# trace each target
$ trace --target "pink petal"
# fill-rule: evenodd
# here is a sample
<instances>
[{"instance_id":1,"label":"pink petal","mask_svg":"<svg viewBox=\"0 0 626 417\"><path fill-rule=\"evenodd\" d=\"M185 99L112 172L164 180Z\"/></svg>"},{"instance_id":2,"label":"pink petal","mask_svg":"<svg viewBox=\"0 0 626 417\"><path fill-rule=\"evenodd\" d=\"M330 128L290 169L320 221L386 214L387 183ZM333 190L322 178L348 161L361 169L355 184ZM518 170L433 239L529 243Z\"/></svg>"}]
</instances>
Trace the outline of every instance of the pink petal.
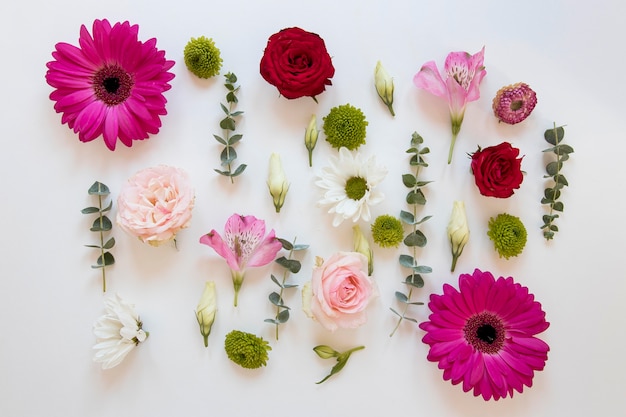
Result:
<instances>
[{"instance_id":1,"label":"pink petal","mask_svg":"<svg viewBox=\"0 0 626 417\"><path fill-rule=\"evenodd\" d=\"M214 230L205 235L200 238L200 243L207 245L213 248L219 255L225 259L230 268L234 272L240 272L241 270L239 264L238 266L237 258L219 234Z\"/></svg>"},{"instance_id":2,"label":"pink petal","mask_svg":"<svg viewBox=\"0 0 626 417\"><path fill-rule=\"evenodd\" d=\"M423 65L419 72L414 76L413 81L416 87L423 89L438 97L445 97L447 94L447 90L446 85L440 74L438 69L434 61L430 61Z\"/></svg>"},{"instance_id":3,"label":"pink petal","mask_svg":"<svg viewBox=\"0 0 626 417\"><path fill-rule=\"evenodd\" d=\"M267 237L259 244L249 258L247 265L251 267L257 267L266 265L274 260L278 252L282 247L281 242L275 238L274 230L271 230Z\"/></svg>"}]
</instances>

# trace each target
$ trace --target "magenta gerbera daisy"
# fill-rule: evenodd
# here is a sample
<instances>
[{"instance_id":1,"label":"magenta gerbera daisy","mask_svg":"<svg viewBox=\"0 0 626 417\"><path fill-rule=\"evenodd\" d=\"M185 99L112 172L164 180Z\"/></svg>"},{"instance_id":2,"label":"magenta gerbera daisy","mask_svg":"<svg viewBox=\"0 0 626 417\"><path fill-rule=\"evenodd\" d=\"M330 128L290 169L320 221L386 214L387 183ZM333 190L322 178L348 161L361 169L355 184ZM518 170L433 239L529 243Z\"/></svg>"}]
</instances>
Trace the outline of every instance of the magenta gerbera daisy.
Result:
<instances>
[{"instance_id":1,"label":"magenta gerbera daisy","mask_svg":"<svg viewBox=\"0 0 626 417\"><path fill-rule=\"evenodd\" d=\"M502 88L498 91L492 102L492 106L495 116L501 121L508 124L516 124L521 122L529 116L537 104L537 99L535 91L530 88L526 83L517 83Z\"/></svg>"},{"instance_id":2,"label":"magenta gerbera daisy","mask_svg":"<svg viewBox=\"0 0 626 417\"><path fill-rule=\"evenodd\" d=\"M106 145L110 150L114 150L118 139L129 148L134 140L148 139L148 134L156 134L161 126L160 116L166 114L163 92L170 89L168 82L174 78L174 74L168 71L175 63L165 59L165 52L156 48L156 38L143 42L138 40L138 25L131 25L127 22L111 24L104 19L94 21L92 35L83 24L80 30L79 47L63 42L57 43L52 54L54 60L47 63L46 82L55 89L50 95L50 99L56 102L54 106L57 113L63 113L61 121L76 132L82 142L91 141L102 135Z\"/></svg>"},{"instance_id":3,"label":"magenta gerbera daisy","mask_svg":"<svg viewBox=\"0 0 626 417\"><path fill-rule=\"evenodd\" d=\"M508 395L512 397L514 391L522 392L524 386L531 387L534 372L544 368L550 346L535 336L549 327L540 303L534 300L534 295L529 293L528 288L514 282L512 277L500 277L496 280L490 272L482 272L476 268L473 274L461 274L459 278L459 291L445 283L442 295L431 294L429 306L432 312L428 321L420 324L420 328L427 332L422 341L430 346L427 360L438 363L438 367L443 370L443 378L455 385L461 383L465 393L473 389L474 396L482 395L485 400L504 398Z\"/></svg>"}]
</instances>

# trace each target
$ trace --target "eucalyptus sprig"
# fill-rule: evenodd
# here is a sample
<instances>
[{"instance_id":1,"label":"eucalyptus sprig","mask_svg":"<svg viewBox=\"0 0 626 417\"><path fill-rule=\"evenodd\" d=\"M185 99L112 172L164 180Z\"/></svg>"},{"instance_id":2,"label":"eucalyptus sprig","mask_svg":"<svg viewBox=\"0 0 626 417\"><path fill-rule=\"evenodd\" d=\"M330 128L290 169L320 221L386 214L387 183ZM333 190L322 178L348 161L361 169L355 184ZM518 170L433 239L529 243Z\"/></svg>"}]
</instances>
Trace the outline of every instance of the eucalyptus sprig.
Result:
<instances>
[{"instance_id":1,"label":"eucalyptus sprig","mask_svg":"<svg viewBox=\"0 0 626 417\"><path fill-rule=\"evenodd\" d=\"M342 353L336 351L332 348L326 345L319 345L313 348L313 349L319 357L323 359L336 358L337 363L333 367L328 375L321 380L315 383L320 384L324 382L332 376L340 372L344 368L348 361L352 353L356 351L365 349L365 346L359 346L348 350Z\"/></svg>"},{"instance_id":2,"label":"eucalyptus sprig","mask_svg":"<svg viewBox=\"0 0 626 417\"><path fill-rule=\"evenodd\" d=\"M80 210L84 214L89 214L98 213L98 217L93 221L90 231L99 233L99 245L84 245L87 247L98 249L100 253L95 265L90 266L94 269L101 269L102 275L102 284L103 292L106 292L106 275L105 271L106 267L115 263L114 256L109 251L115 244L115 240L112 236L105 242L104 232L110 232L112 228L112 221L104 214L112 209L112 199L107 206L103 208L103 204L110 193L109 188L104 184L97 181L88 189L88 195L96 195L98 198L98 207L91 206Z\"/></svg>"},{"instance_id":3,"label":"eucalyptus sprig","mask_svg":"<svg viewBox=\"0 0 626 417\"><path fill-rule=\"evenodd\" d=\"M555 122L553 128L549 129L544 132L544 139L552 146L542 152L551 152L555 154L556 160L549 162L546 166L546 174L543 178L551 178L553 182L552 187L544 189L544 196L541 200L541 204L549 205L549 214L545 214L542 218L544 223L541 227L545 240L552 240L558 228L553 221L559 217L555 212L563 212L564 204L559 200L562 188L569 185L565 177L561 172L563 166L563 162L569 159L569 154L573 153L574 149L571 146L561 143L564 137L564 126L556 127Z\"/></svg>"},{"instance_id":4,"label":"eucalyptus sprig","mask_svg":"<svg viewBox=\"0 0 626 417\"><path fill-rule=\"evenodd\" d=\"M296 244L296 239L292 242L279 238L283 248L289 252L288 257L282 256L274 261L284 268L282 279L280 282L272 273L271 280L281 289L277 292L272 292L269 296L269 301L276 307L276 314L274 318L265 319L264 322L275 324L275 339L279 340L279 325L286 323L289 319L290 315L289 310L291 308L284 304L283 296L284 290L297 287L299 285L287 283L289 273L295 274L299 272L301 268L301 262L292 258L294 252L307 249L310 245L302 244Z\"/></svg>"},{"instance_id":5,"label":"eucalyptus sprig","mask_svg":"<svg viewBox=\"0 0 626 417\"><path fill-rule=\"evenodd\" d=\"M415 131L411 139L411 146L406 152L412 155L409 161L411 167L415 167L413 173L404 174L402 178L404 185L411 190L406 194L406 201L412 208L411 212L402 210L399 217L403 222L411 227L410 233L405 237L403 242L411 251L411 255L404 254L400 255L399 260L400 265L411 270L410 274L405 278L404 283L409 289L407 294L400 291L395 292L395 299L404 306L401 313L392 308L389 309L398 317L398 322L389 337L393 336L403 320L407 320L416 323L415 319L407 316L408 307L412 305L423 305L423 302L415 302L411 300L413 289L424 287L424 281L421 274L432 273L432 267L417 264L417 248L423 248L427 243L427 238L417 227L432 217L428 215L418 220L417 216L418 206L426 205L426 198L421 188L432 182L419 180L420 169L429 166L422 156L430 152L428 147L421 147L424 139Z\"/></svg>"},{"instance_id":6,"label":"eucalyptus sprig","mask_svg":"<svg viewBox=\"0 0 626 417\"><path fill-rule=\"evenodd\" d=\"M234 178L242 173L246 168L247 164L240 164L233 172L233 162L238 157L234 145L242 139L243 134L235 134L231 135L236 129L236 118L242 115L244 111L232 111L238 102L236 94L241 86L236 86L237 78L234 73L228 72L225 76L225 86L228 91L226 95L226 100L228 107L222 103L220 103L221 108L226 115L220 122L220 126L224 131L224 138L217 135L213 137L221 144L225 146L220 156L221 162L221 166L226 168L225 170L215 169L215 171L221 175L230 177L232 183L234 183Z\"/></svg>"}]
</instances>

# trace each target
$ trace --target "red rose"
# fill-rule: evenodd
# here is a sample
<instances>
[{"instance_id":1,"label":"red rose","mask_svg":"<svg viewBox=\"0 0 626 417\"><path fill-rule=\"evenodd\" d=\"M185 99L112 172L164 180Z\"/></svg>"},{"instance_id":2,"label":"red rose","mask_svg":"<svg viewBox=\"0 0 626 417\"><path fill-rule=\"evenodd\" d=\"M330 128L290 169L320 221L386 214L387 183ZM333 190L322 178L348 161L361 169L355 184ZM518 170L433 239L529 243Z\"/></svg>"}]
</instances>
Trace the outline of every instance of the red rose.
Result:
<instances>
[{"instance_id":1,"label":"red rose","mask_svg":"<svg viewBox=\"0 0 626 417\"><path fill-rule=\"evenodd\" d=\"M320 36L297 27L284 29L272 35L269 39L260 63L260 73L267 82L277 87L281 95L289 99L293 99L305 96L313 97L325 91L325 86L332 84L330 80L333 76L335 71L323 40Z\"/></svg>"},{"instance_id":2,"label":"red rose","mask_svg":"<svg viewBox=\"0 0 626 417\"><path fill-rule=\"evenodd\" d=\"M477 150L472 156L471 168L475 178L475 182L481 194L485 196L490 196L500 198L507 198L514 194L514 189L518 189L523 180L523 176L521 170L521 164L522 158L517 158L519 154L519 149L513 148L509 142L504 142L498 145Z\"/></svg>"}]
</instances>

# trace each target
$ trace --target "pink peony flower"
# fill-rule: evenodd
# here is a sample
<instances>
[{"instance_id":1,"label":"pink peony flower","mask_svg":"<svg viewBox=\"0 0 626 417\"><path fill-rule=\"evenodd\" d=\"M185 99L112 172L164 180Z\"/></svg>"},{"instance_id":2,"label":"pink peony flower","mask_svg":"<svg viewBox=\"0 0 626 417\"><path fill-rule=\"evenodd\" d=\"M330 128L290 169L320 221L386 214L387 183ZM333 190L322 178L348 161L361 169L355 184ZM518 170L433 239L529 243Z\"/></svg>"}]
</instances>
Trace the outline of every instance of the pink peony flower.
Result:
<instances>
[{"instance_id":1,"label":"pink peony flower","mask_svg":"<svg viewBox=\"0 0 626 417\"><path fill-rule=\"evenodd\" d=\"M310 317L320 322L327 330L334 331L339 328L356 328L363 324L367 321L366 309L369 303L378 293L375 283L368 275L368 258L362 254L357 252L338 252L322 263L319 257L310 282L305 285L302 292L304 312Z\"/></svg>"},{"instance_id":2,"label":"pink peony flower","mask_svg":"<svg viewBox=\"0 0 626 417\"><path fill-rule=\"evenodd\" d=\"M466 52L452 52L448 54L444 66L445 80L440 74L434 61L427 62L414 77L413 81L416 86L429 92L439 97L443 97L448 101L453 135L448 158L450 164L455 142L463 121L466 104L472 101L478 100L480 96L479 85L486 73L483 63L484 57L484 46L478 53L471 55Z\"/></svg>"},{"instance_id":3,"label":"pink peony flower","mask_svg":"<svg viewBox=\"0 0 626 417\"><path fill-rule=\"evenodd\" d=\"M47 63L46 82L55 89L50 95L50 99L56 102L54 106L57 113L63 113L61 121L79 135L80 142L91 141L102 135L108 149L114 150L118 139L129 148L134 140L148 139L148 134L157 134L161 125L160 116L166 114L163 92L170 89L168 82L174 78L174 74L168 71L175 63L165 59L165 52L156 48L156 38L143 42L138 40L138 25L131 25L127 22L111 24L105 19L94 21L91 35L83 24L80 30L79 47L65 43L57 43L52 54L54 60Z\"/></svg>"},{"instance_id":4,"label":"pink peony flower","mask_svg":"<svg viewBox=\"0 0 626 417\"><path fill-rule=\"evenodd\" d=\"M540 303L536 301L528 289L513 281L511 277L494 279L493 274L476 269L473 274L461 274L459 278L459 291L446 283L443 288L443 295L431 295L429 305L432 312L428 322L420 323L420 328L427 332L422 341L430 346L427 360L438 363L438 367L443 370L443 378L455 385L461 383L465 393L473 389L474 396L482 395L484 400L504 398L508 395L512 397L514 390L522 393L524 385L531 387L534 372L544 368L549 347L545 342L534 336L550 327Z\"/></svg>"},{"instance_id":5,"label":"pink peony flower","mask_svg":"<svg viewBox=\"0 0 626 417\"><path fill-rule=\"evenodd\" d=\"M133 175L122 188L118 200L118 211L116 220L120 227L132 236L136 236L143 242L156 246L173 239L180 230L187 227L190 223L195 197L188 174L183 169L162 165L142 170Z\"/></svg>"},{"instance_id":6,"label":"pink peony flower","mask_svg":"<svg viewBox=\"0 0 626 417\"><path fill-rule=\"evenodd\" d=\"M221 256L225 259L231 271L235 292L234 305L237 306L238 294L244 279L246 268L251 267L258 267L266 265L274 260L278 251L282 248L282 244L275 236L274 229L265 235L266 227L264 221L252 216L242 216L234 213L227 221L225 226L224 237L214 230L200 237L200 243L210 246Z\"/></svg>"}]
</instances>

